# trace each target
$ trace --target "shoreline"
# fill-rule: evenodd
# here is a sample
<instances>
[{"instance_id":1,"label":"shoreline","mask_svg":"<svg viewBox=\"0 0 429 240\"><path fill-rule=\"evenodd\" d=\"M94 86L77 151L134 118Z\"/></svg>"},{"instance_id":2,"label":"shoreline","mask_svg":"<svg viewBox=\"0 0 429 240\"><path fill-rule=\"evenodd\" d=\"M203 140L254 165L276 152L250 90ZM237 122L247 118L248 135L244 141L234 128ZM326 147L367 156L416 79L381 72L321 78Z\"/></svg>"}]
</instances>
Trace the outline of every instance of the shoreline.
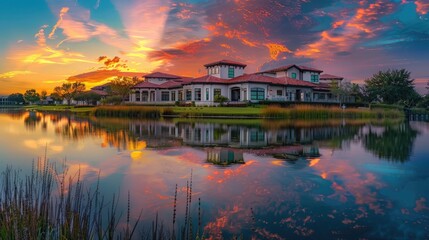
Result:
<instances>
[{"instance_id":1,"label":"shoreline","mask_svg":"<svg viewBox=\"0 0 429 240\"><path fill-rule=\"evenodd\" d=\"M301 120L332 119L393 119L405 119L405 112L395 109L387 109L351 108L343 109L332 107L324 107L309 105L284 108L274 106L228 107L177 107L125 106L104 106L90 107L84 106L80 107L59 105L60 106L24 106L18 109L24 109L30 111L34 111L52 113L70 113L78 115L102 117L139 118L151 118L156 119L163 118L167 119L178 118L201 119L265 119L292 120L297 119Z\"/></svg>"}]
</instances>

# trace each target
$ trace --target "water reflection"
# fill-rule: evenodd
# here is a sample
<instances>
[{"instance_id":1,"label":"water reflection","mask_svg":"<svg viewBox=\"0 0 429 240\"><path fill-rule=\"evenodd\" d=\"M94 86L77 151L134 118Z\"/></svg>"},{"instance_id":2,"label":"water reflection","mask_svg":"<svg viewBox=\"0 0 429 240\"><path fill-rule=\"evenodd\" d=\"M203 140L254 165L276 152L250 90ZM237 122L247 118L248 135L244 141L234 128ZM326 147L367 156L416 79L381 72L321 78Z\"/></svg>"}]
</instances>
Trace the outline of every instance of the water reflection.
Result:
<instances>
[{"instance_id":1,"label":"water reflection","mask_svg":"<svg viewBox=\"0 0 429 240\"><path fill-rule=\"evenodd\" d=\"M419 133L418 131L410 127L409 123L403 123L403 124L392 126L388 126L381 128L377 128L369 127L367 132L363 134L363 143L366 149L375 154L381 159L385 159L389 161L394 161L403 162L408 161L411 155L413 148L415 139Z\"/></svg>"},{"instance_id":2,"label":"water reflection","mask_svg":"<svg viewBox=\"0 0 429 240\"><path fill-rule=\"evenodd\" d=\"M76 141L89 136L96 136L103 139L102 147L114 147L120 150L132 150L134 158L139 158L139 151L145 148L156 149L161 149L185 146L190 146L196 148L204 148L207 154L207 161L214 164L225 165L245 162L244 152L260 155L269 155L275 158L290 161L296 160L301 157L308 158L320 156L318 147L328 147L333 150L348 147L352 141L361 140L365 148L383 160L404 162L410 159L414 142L419 133L406 122L392 125L369 125L358 121L352 124L295 126L290 123L276 126L280 128L273 128L273 124L268 123L244 125L219 123L208 123L188 122L179 120L173 121L168 121L108 119L84 118L71 115L48 115L34 112L24 113L20 112L9 115L14 118L24 117L24 123L27 129L35 132L38 125L46 132L48 125L46 121L50 121L55 128L55 132L63 137Z\"/></svg>"},{"instance_id":3,"label":"water reflection","mask_svg":"<svg viewBox=\"0 0 429 240\"><path fill-rule=\"evenodd\" d=\"M0 127L0 132L10 139L17 139L15 150L5 139L0 145L1 157L16 152L21 154L19 141L26 141L25 146L29 149L41 149L47 144L56 147L61 154L54 155L56 159L69 158L68 165L70 172L80 171L80 175L86 182L95 183L100 172L101 182L107 185L106 196L116 190L132 192L132 209L145 209L145 221L150 222L156 213L168 220L171 215L175 183L179 185L178 199L186 199L186 184L191 168L193 172L194 200L201 197L203 212L202 220L205 232L215 240L222 235L227 239L235 235L243 234L245 239L294 239L298 238L319 239L381 239L385 238L394 239L399 236L410 239L424 239L429 237L425 230L429 223L427 203L427 153L426 146L429 139L429 125L401 123L388 125L373 124L361 121L303 122L283 121L279 122L231 121L210 120L200 121L177 119L166 121L85 118L75 116L26 113L15 121L6 120L0 114L0 120L11 126L7 131ZM403 159L404 165L378 159ZM26 155L20 157L21 161L34 156L34 152L27 151ZM127 208L127 200L125 196L119 206ZM27 127L28 118L32 118L31 128ZM16 123L21 129L10 123Z\"/></svg>"}]
</instances>

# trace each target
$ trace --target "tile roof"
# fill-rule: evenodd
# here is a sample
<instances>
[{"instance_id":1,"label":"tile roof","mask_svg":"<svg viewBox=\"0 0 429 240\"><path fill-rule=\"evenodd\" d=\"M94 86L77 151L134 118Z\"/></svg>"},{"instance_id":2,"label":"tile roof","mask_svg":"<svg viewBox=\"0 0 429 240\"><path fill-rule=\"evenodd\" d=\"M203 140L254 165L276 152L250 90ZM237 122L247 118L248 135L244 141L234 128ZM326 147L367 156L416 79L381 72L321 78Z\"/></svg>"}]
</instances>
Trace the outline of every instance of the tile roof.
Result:
<instances>
[{"instance_id":1,"label":"tile roof","mask_svg":"<svg viewBox=\"0 0 429 240\"><path fill-rule=\"evenodd\" d=\"M199 83L203 84L208 83L214 84L212 83L225 84L231 83L230 82L231 80L226 79L222 79L214 76L208 75L203 76L198 78L195 78L186 83L187 84Z\"/></svg>"},{"instance_id":2,"label":"tile roof","mask_svg":"<svg viewBox=\"0 0 429 240\"><path fill-rule=\"evenodd\" d=\"M242 67L246 67L248 65L239 62L228 60L219 60L221 61L214 62L204 65L206 67L214 66L219 65L229 65Z\"/></svg>"},{"instance_id":3,"label":"tile roof","mask_svg":"<svg viewBox=\"0 0 429 240\"><path fill-rule=\"evenodd\" d=\"M153 72L155 73L148 74L143 76L143 77L148 78L155 78L172 79L179 79L183 78L183 77L176 75L169 74L160 72Z\"/></svg>"},{"instance_id":4,"label":"tile roof","mask_svg":"<svg viewBox=\"0 0 429 240\"><path fill-rule=\"evenodd\" d=\"M314 89L314 90L325 91L330 91L331 89L331 85L329 84L323 83L319 83Z\"/></svg>"},{"instance_id":5,"label":"tile roof","mask_svg":"<svg viewBox=\"0 0 429 240\"><path fill-rule=\"evenodd\" d=\"M203 76L198 78L186 78L169 81L162 84L156 84L146 81L140 83L132 88L144 88L161 89L165 89L178 88L184 85L195 84L229 84L252 83L260 83L276 85L284 85L301 87L316 88L321 88L322 84L316 84L309 82L295 79L287 77L280 77L280 78L261 75L259 74L244 74L244 75L231 79L222 79L214 76L208 75Z\"/></svg>"},{"instance_id":6,"label":"tile roof","mask_svg":"<svg viewBox=\"0 0 429 240\"><path fill-rule=\"evenodd\" d=\"M94 89L92 89L88 92L92 92L101 96L106 96L109 94L105 91L99 90L92 88Z\"/></svg>"},{"instance_id":7,"label":"tile roof","mask_svg":"<svg viewBox=\"0 0 429 240\"><path fill-rule=\"evenodd\" d=\"M266 76L258 74L247 74L240 76L230 80L227 82L232 84L235 83L244 83L248 82L257 83L262 83L278 85L288 85L292 86L309 87L315 87L318 85L312 83L300 80L293 79L288 77L282 77L278 78L274 77Z\"/></svg>"},{"instance_id":8,"label":"tile roof","mask_svg":"<svg viewBox=\"0 0 429 240\"><path fill-rule=\"evenodd\" d=\"M321 76L320 74L320 79L323 80L342 80L345 78L329 74L322 74Z\"/></svg>"},{"instance_id":9,"label":"tile roof","mask_svg":"<svg viewBox=\"0 0 429 240\"><path fill-rule=\"evenodd\" d=\"M159 89L163 89L178 88L191 81L193 80L190 78L182 78L180 79L176 79L160 84L156 84L146 81L144 81L134 86L133 89L138 88L146 88Z\"/></svg>"},{"instance_id":10,"label":"tile roof","mask_svg":"<svg viewBox=\"0 0 429 240\"><path fill-rule=\"evenodd\" d=\"M324 71L318 69L305 66L300 66L293 64L289 65L288 65L272 69L260 72L261 73L271 73L275 72L286 71L293 67L295 67L302 71L309 71L318 72L320 73Z\"/></svg>"}]
</instances>

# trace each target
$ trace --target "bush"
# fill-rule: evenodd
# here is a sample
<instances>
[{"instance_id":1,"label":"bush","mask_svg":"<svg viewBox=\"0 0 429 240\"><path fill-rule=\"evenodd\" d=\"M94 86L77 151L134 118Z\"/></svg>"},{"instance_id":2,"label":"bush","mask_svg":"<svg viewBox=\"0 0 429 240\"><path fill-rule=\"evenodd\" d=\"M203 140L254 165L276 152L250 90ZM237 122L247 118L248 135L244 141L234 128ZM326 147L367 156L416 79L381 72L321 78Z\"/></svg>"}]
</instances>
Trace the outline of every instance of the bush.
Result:
<instances>
[{"instance_id":1,"label":"bush","mask_svg":"<svg viewBox=\"0 0 429 240\"><path fill-rule=\"evenodd\" d=\"M229 101L230 100L226 97L221 95L217 95L216 97L215 95L214 102L219 103L220 103L221 106L223 106L225 102Z\"/></svg>"},{"instance_id":2,"label":"bush","mask_svg":"<svg viewBox=\"0 0 429 240\"><path fill-rule=\"evenodd\" d=\"M119 96L108 96L110 97L106 97L106 98L101 100L101 103L104 105L110 105L108 104L118 105L122 103L122 98Z\"/></svg>"}]
</instances>

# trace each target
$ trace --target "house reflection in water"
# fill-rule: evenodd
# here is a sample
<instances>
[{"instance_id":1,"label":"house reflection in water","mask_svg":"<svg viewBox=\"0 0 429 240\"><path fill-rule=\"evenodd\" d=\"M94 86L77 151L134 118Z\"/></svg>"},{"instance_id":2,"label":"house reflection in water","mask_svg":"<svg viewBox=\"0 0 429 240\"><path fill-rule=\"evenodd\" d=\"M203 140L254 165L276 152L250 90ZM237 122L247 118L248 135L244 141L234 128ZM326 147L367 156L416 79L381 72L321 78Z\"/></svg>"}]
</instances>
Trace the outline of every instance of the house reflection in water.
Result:
<instances>
[{"instance_id":1,"label":"house reflection in water","mask_svg":"<svg viewBox=\"0 0 429 240\"><path fill-rule=\"evenodd\" d=\"M225 165L237 163L244 163L243 152L249 152L259 155L291 154L297 157L319 157L319 144L323 144L323 140L330 140L336 138L344 139L355 135L359 127L331 126L305 127L298 128L293 126L277 129L265 129L258 125L238 125L211 123L165 122L167 121L144 121L130 123L130 130L141 140L146 141L149 148L162 148L183 145L204 148L207 153L207 161L216 164Z\"/></svg>"},{"instance_id":2,"label":"house reflection in water","mask_svg":"<svg viewBox=\"0 0 429 240\"><path fill-rule=\"evenodd\" d=\"M225 166L233 164L242 164L246 163L244 161L243 152L231 150L231 149L214 148L210 148L206 150L207 154L207 162L217 165L221 165Z\"/></svg>"}]
</instances>

